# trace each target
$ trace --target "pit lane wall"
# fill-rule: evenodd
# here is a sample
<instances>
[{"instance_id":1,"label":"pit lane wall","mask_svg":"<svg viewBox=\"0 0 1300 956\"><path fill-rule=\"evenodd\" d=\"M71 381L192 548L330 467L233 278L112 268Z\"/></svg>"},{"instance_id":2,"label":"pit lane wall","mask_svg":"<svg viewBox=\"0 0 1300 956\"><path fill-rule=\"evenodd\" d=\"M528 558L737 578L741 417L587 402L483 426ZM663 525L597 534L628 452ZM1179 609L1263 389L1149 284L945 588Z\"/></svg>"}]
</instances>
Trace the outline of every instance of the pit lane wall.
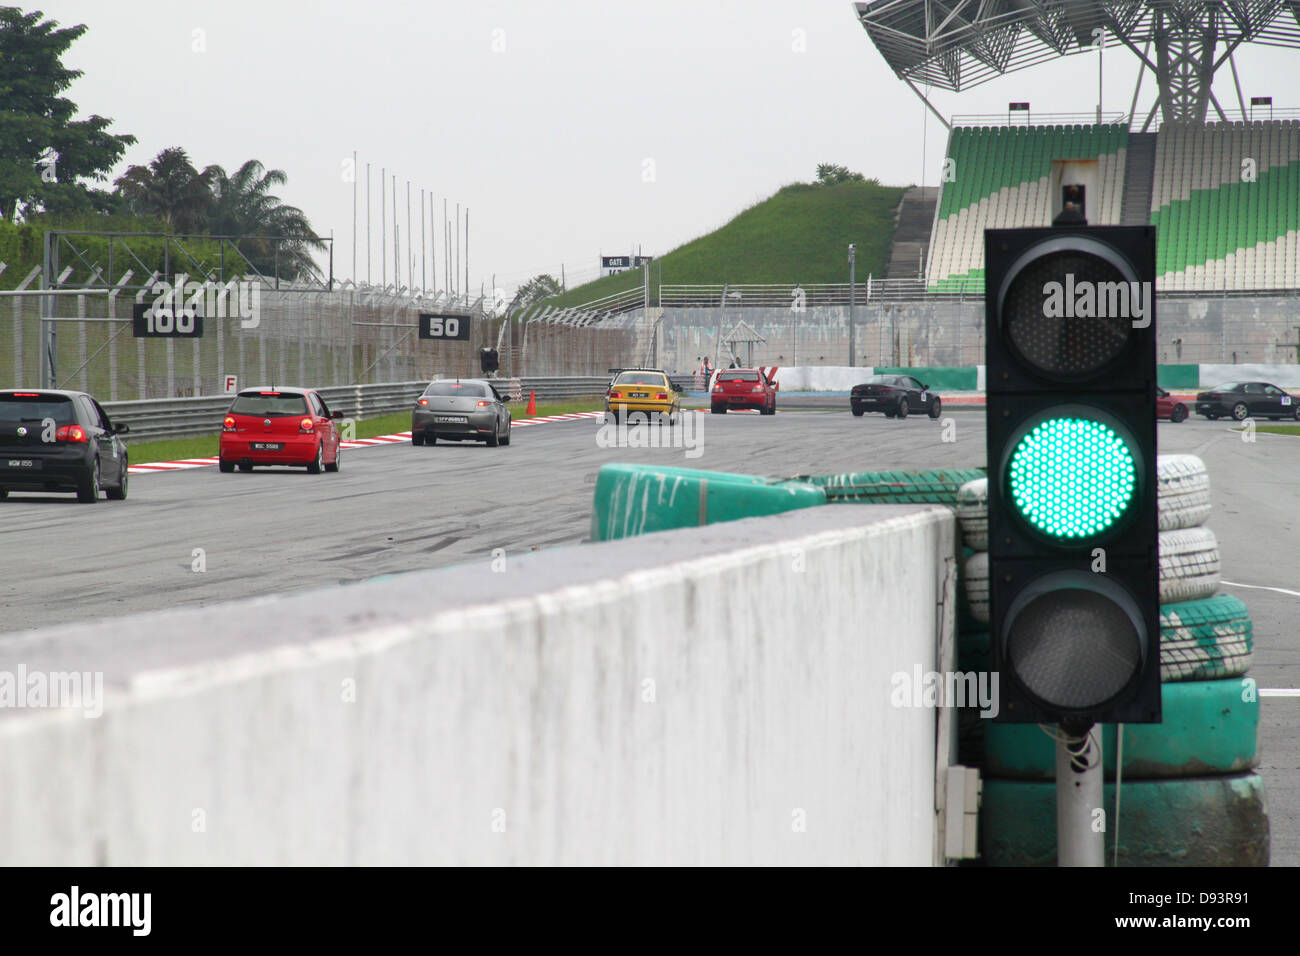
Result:
<instances>
[{"instance_id":1,"label":"pit lane wall","mask_svg":"<svg viewBox=\"0 0 1300 956\"><path fill-rule=\"evenodd\" d=\"M0 637L0 671L27 674L102 673L102 716L66 709L0 708L0 861L6 865L447 864L933 864L943 843L936 802L950 750L949 711L893 705L893 676L952 668L954 522L945 507L849 504L523 555L485 554L481 563L221 606L177 610Z\"/></svg>"}]
</instances>

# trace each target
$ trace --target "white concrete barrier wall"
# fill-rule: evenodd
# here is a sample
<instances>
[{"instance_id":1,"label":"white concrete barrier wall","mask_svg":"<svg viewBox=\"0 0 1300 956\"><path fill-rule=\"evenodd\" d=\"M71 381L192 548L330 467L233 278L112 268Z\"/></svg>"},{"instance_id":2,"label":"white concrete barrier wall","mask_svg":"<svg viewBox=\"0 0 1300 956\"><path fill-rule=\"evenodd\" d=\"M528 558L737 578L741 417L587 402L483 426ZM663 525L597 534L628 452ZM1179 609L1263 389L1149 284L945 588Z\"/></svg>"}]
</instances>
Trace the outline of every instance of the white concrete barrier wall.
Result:
<instances>
[{"instance_id":1,"label":"white concrete barrier wall","mask_svg":"<svg viewBox=\"0 0 1300 956\"><path fill-rule=\"evenodd\" d=\"M507 558L500 574L484 563L238 604L106 620L95 624L0 636L0 670L104 673L103 715L93 720L69 710L0 709L0 860L5 864L932 864L939 841L934 792L948 753L936 758L936 711L891 705L891 675L951 667L954 533L951 511L940 507L833 505L777 516ZM946 715L940 726L940 753L949 746Z\"/></svg>"},{"instance_id":2,"label":"white concrete barrier wall","mask_svg":"<svg viewBox=\"0 0 1300 956\"><path fill-rule=\"evenodd\" d=\"M1283 389L1291 389L1300 388L1300 366L1292 364L1287 365L1273 364L1201 364L1199 370L1199 380L1201 389L1208 389L1221 384L1236 382L1261 381L1272 383Z\"/></svg>"}]
</instances>

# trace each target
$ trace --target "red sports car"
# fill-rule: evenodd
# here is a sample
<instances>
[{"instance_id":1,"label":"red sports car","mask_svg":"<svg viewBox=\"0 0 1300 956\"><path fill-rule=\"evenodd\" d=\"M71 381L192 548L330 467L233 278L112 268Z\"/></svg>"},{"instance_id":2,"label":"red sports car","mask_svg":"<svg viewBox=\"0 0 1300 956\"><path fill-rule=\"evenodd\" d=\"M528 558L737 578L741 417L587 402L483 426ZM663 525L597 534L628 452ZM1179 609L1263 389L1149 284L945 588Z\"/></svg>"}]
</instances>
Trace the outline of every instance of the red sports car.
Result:
<instances>
[{"instance_id":1,"label":"red sports car","mask_svg":"<svg viewBox=\"0 0 1300 956\"><path fill-rule=\"evenodd\" d=\"M724 414L729 409L755 409L765 416L775 414L776 395L779 385L769 379L762 369L744 369L735 368L718 371L711 394L711 413Z\"/></svg>"},{"instance_id":2,"label":"red sports car","mask_svg":"<svg viewBox=\"0 0 1300 956\"><path fill-rule=\"evenodd\" d=\"M316 390L297 388L254 388L239 392L224 419L219 445L219 467L222 472L233 472L237 464L241 471L251 471L255 465L306 466L308 473L337 472L341 464L340 436L334 421L343 418L342 412L331 412Z\"/></svg>"},{"instance_id":3,"label":"red sports car","mask_svg":"<svg viewBox=\"0 0 1300 956\"><path fill-rule=\"evenodd\" d=\"M1167 419L1174 423L1183 422L1188 416L1188 409L1185 403L1173 396L1163 388L1157 387L1157 419Z\"/></svg>"}]
</instances>

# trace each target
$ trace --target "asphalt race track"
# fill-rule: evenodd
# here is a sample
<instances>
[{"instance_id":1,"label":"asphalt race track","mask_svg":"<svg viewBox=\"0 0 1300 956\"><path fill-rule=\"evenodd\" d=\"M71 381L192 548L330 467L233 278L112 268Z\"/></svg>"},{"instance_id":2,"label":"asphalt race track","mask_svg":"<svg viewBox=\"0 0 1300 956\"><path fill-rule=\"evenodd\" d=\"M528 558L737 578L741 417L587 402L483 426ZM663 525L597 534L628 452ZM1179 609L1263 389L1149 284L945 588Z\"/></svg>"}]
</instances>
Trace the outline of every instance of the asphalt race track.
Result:
<instances>
[{"instance_id":1,"label":"asphalt race track","mask_svg":"<svg viewBox=\"0 0 1300 956\"><path fill-rule=\"evenodd\" d=\"M783 476L802 473L977 466L985 463L983 411L944 410L948 426L914 415L903 421L809 408L761 418L758 414L698 415L698 430L652 426L663 437L690 434L701 454L689 458L684 447L640 448L600 447L594 419L515 428L509 448L453 443L419 448L403 443L347 451L340 474L307 475L302 468L222 474L214 467L133 476L128 501L79 505L71 495L12 495L0 504L5 530L0 563L0 633L168 607L204 604L366 579L416 569L478 561L488 571L496 548L511 553L579 543L589 535L592 486L598 467L609 462L636 462ZM1158 426L1162 451L1200 454L1210 471L1215 510L1209 522L1221 545L1223 589L1247 601L1254 622L1255 654L1252 675L1263 689L1300 687L1300 538L1294 488L1300 469L1300 438L1262 434L1245 443L1229 423L1195 420ZM1300 696L1262 698L1261 767L1269 794L1273 865L1300 865ZM430 605L457 600L455 595L430 594Z\"/></svg>"}]
</instances>

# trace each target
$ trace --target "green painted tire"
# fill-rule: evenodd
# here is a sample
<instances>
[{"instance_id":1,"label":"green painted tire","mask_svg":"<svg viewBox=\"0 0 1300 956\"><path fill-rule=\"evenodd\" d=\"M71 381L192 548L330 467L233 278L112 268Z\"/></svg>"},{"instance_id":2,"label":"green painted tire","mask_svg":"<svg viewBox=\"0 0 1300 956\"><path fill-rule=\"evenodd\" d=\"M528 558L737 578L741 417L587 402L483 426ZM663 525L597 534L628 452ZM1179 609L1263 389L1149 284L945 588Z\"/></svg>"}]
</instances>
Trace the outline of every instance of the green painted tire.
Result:
<instances>
[{"instance_id":1,"label":"green painted tire","mask_svg":"<svg viewBox=\"0 0 1300 956\"><path fill-rule=\"evenodd\" d=\"M1253 684L1239 677L1224 680L1167 683L1162 685L1162 724L1124 724L1123 729L1124 780L1133 780L1243 773L1257 766L1259 703ZM1038 725L989 722L985 731L985 775L991 778L1051 781L1055 779L1055 742ZM1117 752L1116 725L1102 726L1102 750L1106 779L1114 779Z\"/></svg>"},{"instance_id":2,"label":"green painted tire","mask_svg":"<svg viewBox=\"0 0 1300 956\"><path fill-rule=\"evenodd\" d=\"M824 488L828 500L876 503L929 503L956 506L959 489L966 483L986 476L983 468L966 469L943 469L927 471L896 471L845 473L817 476L799 476L792 480L804 481Z\"/></svg>"},{"instance_id":3,"label":"green painted tire","mask_svg":"<svg viewBox=\"0 0 1300 956\"><path fill-rule=\"evenodd\" d=\"M1206 599L1162 605L1160 609L1161 632L1161 681L1207 681L1243 675L1249 670L1253 649L1253 632L1248 610L1244 602L1231 595L1222 594Z\"/></svg>"},{"instance_id":4,"label":"green painted tire","mask_svg":"<svg viewBox=\"0 0 1300 956\"><path fill-rule=\"evenodd\" d=\"M826 504L827 496L821 488L799 482L744 475L679 468L625 464L604 465L597 474L592 513L591 540L598 541L613 540L653 532L774 514Z\"/></svg>"},{"instance_id":5,"label":"green painted tire","mask_svg":"<svg viewBox=\"0 0 1300 956\"><path fill-rule=\"evenodd\" d=\"M1242 775L1124 782L1121 796L1119 866L1268 866L1269 857L1269 820L1263 781L1256 773ZM983 861L989 866L1052 866L1056 864L1055 783L999 780L985 780L980 815L980 844ZM1105 862L1111 866L1114 847L1114 783L1103 788L1108 827L1105 836Z\"/></svg>"}]
</instances>

